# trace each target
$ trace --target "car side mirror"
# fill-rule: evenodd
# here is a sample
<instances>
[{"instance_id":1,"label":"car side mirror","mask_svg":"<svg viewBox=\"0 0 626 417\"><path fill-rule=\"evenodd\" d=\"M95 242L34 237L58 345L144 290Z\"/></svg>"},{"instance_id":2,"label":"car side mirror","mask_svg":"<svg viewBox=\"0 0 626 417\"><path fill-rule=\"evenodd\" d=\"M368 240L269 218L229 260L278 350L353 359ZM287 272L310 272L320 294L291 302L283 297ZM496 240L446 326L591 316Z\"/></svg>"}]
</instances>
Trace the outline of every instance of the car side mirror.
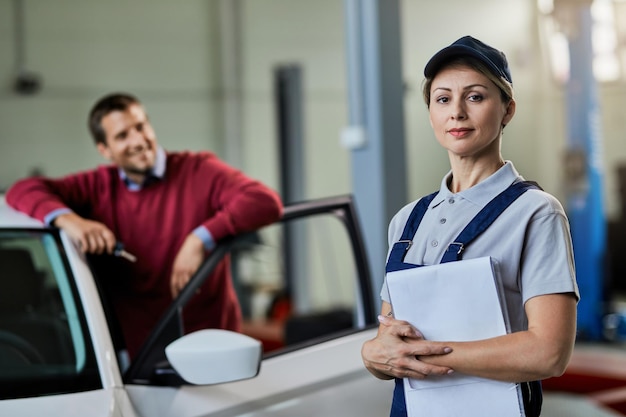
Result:
<instances>
[{"instance_id":1,"label":"car side mirror","mask_svg":"<svg viewBox=\"0 0 626 417\"><path fill-rule=\"evenodd\" d=\"M260 367L262 355L262 346L261 342L248 336L231 331L218 329L204 329L186 335L169 344L165 350L168 361L177 373L188 383L199 385L217 384L252 378L258 374Z\"/></svg>"}]
</instances>

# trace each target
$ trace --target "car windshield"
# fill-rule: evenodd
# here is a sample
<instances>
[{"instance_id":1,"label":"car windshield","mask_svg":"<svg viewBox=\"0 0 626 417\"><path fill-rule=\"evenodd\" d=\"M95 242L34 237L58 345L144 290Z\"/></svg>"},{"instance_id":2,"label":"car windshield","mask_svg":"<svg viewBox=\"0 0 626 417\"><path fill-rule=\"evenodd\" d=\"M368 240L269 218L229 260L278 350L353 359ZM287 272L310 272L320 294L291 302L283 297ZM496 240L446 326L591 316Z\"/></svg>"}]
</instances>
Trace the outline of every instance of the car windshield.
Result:
<instances>
[{"instance_id":1,"label":"car windshield","mask_svg":"<svg viewBox=\"0 0 626 417\"><path fill-rule=\"evenodd\" d=\"M0 398L4 399L76 392L102 388L89 332L74 281L57 232L52 230L1 229L0 234Z\"/></svg>"}]
</instances>

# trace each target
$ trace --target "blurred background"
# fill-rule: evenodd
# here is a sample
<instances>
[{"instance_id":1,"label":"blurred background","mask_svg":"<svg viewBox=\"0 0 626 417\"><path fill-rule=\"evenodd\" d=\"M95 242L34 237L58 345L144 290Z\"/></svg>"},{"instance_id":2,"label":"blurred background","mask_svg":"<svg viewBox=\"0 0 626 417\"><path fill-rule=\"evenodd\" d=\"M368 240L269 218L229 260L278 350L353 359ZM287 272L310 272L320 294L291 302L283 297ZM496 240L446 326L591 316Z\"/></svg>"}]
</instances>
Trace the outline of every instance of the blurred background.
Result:
<instances>
[{"instance_id":1,"label":"blurred background","mask_svg":"<svg viewBox=\"0 0 626 417\"><path fill-rule=\"evenodd\" d=\"M570 215L582 295L580 331L588 339L606 338L605 314L619 311L626 280L621 263L626 173L626 71L626 2L615 0L444 0L436 2L413 0L384 1L334 0L146 0L101 2L77 0L0 0L0 193L21 177L39 174L58 176L104 163L87 132L87 113L98 97L120 90L137 95L144 103L161 144L168 150L211 150L236 167L280 190L286 201L354 193L364 229L378 291L385 254L387 221L402 205L438 188L441 178L449 169L447 156L434 139L421 93L422 70L430 55L462 36L470 34L507 53L518 103L516 116L504 132L503 157L513 160L522 175L537 182L561 200ZM613 316L613 337L620 334L621 318ZM293 90L280 90L286 78ZM286 151L295 140L299 146ZM287 178L297 178L286 187Z\"/></svg>"},{"instance_id":2,"label":"blurred background","mask_svg":"<svg viewBox=\"0 0 626 417\"><path fill-rule=\"evenodd\" d=\"M189 0L181 3L169 0L87 2L79 0L38 1L34 0L0 0L0 188L5 188L18 178L37 172L57 176L104 162L95 150L85 124L90 107L100 96L113 91L131 91L144 101L161 143L168 149L208 149L264 181L278 186L277 156L278 148L273 72L280 65L298 65L302 71L303 124L306 150L306 198L351 192L350 151L340 145L341 130L349 124L345 3L339 0ZM554 14L533 0L481 1L448 0L433 2L407 0L399 1L401 54L407 172L407 198L413 199L437 187L448 168L447 157L435 142L421 96L422 69L430 55L467 33L503 50L509 58L516 90L519 111L505 133L504 156L514 161L522 174L540 182L546 190L564 199L564 155L566 148L566 110L564 81L567 56L557 55L558 31ZM613 35L599 38L599 54L610 46L614 61L606 71L598 60L598 87L600 96L606 214L609 219L621 214L617 168L626 158L622 134L626 120L622 114L626 85L620 61L624 54L619 42L623 37L626 3L607 0L594 0L599 28Z\"/></svg>"},{"instance_id":3,"label":"blurred background","mask_svg":"<svg viewBox=\"0 0 626 417\"><path fill-rule=\"evenodd\" d=\"M41 174L54 177L104 164L87 131L87 115L95 100L108 93L122 91L137 95L144 103L161 144L168 150L211 150L226 161L279 190L286 202L343 194L355 195L378 294L387 249L386 228L390 217L403 205L436 189L449 167L447 156L434 139L421 93L424 65L435 52L464 35L471 35L507 53L518 103L516 116L504 131L503 153L525 178L534 180L563 203L570 219L582 299L579 308L579 340L623 343L626 338L626 268L621 261L626 233L626 1L620 0L190 0L111 0L104 2L77 0L0 0L0 194L19 178ZM615 378L623 387L626 374Z\"/></svg>"}]
</instances>

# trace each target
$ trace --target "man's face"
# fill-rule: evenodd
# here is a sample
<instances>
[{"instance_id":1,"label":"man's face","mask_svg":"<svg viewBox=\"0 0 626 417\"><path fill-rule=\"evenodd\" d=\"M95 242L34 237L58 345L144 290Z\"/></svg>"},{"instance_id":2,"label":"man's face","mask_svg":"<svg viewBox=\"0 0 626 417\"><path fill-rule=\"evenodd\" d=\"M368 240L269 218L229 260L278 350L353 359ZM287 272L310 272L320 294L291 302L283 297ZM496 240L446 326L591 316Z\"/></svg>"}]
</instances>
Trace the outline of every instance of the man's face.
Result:
<instances>
[{"instance_id":1,"label":"man's face","mask_svg":"<svg viewBox=\"0 0 626 417\"><path fill-rule=\"evenodd\" d=\"M102 118L101 124L106 136L106 144L99 143L97 147L102 156L123 169L131 180L141 184L154 165L156 158L157 142L155 133L141 105L133 104L124 111L113 111Z\"/></svg>"}]
</instances>

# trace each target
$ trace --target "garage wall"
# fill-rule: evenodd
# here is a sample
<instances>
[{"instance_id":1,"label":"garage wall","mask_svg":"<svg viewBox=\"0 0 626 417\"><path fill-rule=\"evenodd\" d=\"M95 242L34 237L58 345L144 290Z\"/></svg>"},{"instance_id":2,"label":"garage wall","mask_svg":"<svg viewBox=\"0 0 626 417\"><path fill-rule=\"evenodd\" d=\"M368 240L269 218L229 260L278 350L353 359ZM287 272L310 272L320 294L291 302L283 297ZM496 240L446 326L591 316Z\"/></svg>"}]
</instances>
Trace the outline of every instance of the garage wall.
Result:
<instances>
[{"instance_id":1,"label":"garage wall","mask_svg":"<svg viewBox=\"0 0 626 417\"><path fill-rule=\"evenodd\" d=\"M345 54L343 24L343 0L247 0L242 2L242 38L245 144L243 149L246 167L251 170L261 172L268 163L276 165L275 159L258 158L265 148L276 149L276 113L273 107L273 71L277 66L294 64L301 66L303 78L302 82L305 153L304 169L306 181L304 194L310 198L348 193L351 189L349 152L339 146L339 133L347 122L347 112Z\"/></svg>"},{"instance_id":2,"label":"garage wall","mask_svg":"<svg viewBox=\"0 0 626 417\"><path fill-rule=\"evenodd\" d=\"M88 135L85 118L90 107L99 96L114 90L130 90L144 100L162 145L170 149L211 149L226 158L226 140L222 117L224 94L221 85L220 52L219 0L149 0L94 2L75 0L40 1L24 0L26 68L42 76L44 88L35 96L19 96L10 88L16 76L13 0L0 0L0 185L0 189L36 169L53 176L91 167L102 162ZM306 146L306 196L315 197L350 192L350 153L339 146L339 133L347 122L343 19L343 0L240 0L241 116L241 168L273 186L278 187L272 69L280 64L301 64L304 76L304 118ZM517 93L518 111L514 121L506 128L503 152L527 178L539 181L547 189L563 199L560 161L565 140L562 91L551 81L540 48L533 0L500 0L425 2L418 0L401 1L405 80L407 88L405 112L409 185L408 195L410 199L435 189L448 166L446 155L434 141L421 95L422 68L427 59L441 47L466 34L472 34L508 52ZM626 151L621 134L625 120L619 113L626 94L622 85L603 86L602 91L607 177L607 209L610 215L619 210L613 166L626 159Z\"/></svg>"},{"instance_id":3,"label":"garage wall","mask_svg":"<svg viewBox=\"0 0 626 417\"><path fill-rule=\"evenodd\" d=\"M91 167L103 161L96 151L86 126L88 110L99 97L113 91L130 91L144 101L161 143L168 148L191 149L220 149L220 141L216 131L216 112L219 102L214 46L216 38L209 23L214 19L214 2L198 1L175 2L166 0L87 2L72 0L48 2L23 0L25 68L41 77L43 86L40 92L32 96L16 94L12 88L17 72L15 59L16 47L13 0L0 0L0 106L0 187L4 187L35 168L53 176Z\"/></svg>"}]
</instances>

